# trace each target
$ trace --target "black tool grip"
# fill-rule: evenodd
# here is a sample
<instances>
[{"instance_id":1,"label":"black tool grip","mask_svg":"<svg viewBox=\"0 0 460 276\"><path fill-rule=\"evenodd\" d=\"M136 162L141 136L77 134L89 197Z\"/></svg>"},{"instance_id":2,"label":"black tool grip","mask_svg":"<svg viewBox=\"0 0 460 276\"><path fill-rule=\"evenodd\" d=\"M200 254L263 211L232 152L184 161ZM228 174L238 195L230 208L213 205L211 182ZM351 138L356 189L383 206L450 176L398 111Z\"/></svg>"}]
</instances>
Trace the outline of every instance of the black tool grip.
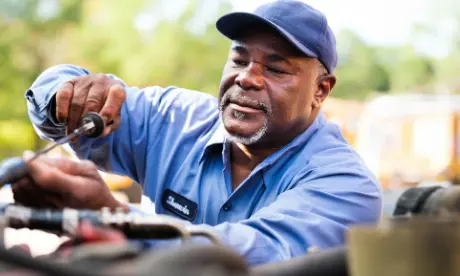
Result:
<instances>
[{"instance_id":1,"label":"black tool grip","mask_svg":"<svg viewBox=\"0 0 460 276\"><path fill-rule=\"evenodd\" d=\"M82 125L92 122L94 123L94 127L83 134L88 137L94 138L98 137L104 132L106 125L103 119L98 113L94 112L90 112L82 118Z\"/></svg>"}]
</instances>

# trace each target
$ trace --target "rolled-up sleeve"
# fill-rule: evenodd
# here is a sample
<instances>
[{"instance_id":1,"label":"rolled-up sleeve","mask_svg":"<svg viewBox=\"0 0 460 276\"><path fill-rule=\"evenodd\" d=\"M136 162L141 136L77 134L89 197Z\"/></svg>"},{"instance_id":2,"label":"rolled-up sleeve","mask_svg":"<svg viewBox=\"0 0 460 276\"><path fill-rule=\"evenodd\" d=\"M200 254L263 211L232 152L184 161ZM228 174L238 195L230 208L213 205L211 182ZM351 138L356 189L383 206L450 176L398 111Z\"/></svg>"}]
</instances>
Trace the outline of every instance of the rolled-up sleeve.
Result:
<instances>
[{"instance_id":1,"label":"rolled-up sleeve","mask_svg":"<svg viewBox=\"0 0 460 276\"><path fill-rule=\"evenodd\" d=\"M92 161L102 170L128 176L139 184L144 185L146 178L146 168L151 164L155 164L155 170L159 172L154 175L152 165L150 169L150 174L155 180L165 174L166 168L159 166L166 162L160 162L172 157L172 148L171 141L195 141L199 135L215 123L217 116L217 105L214 97L193 91L171 87L164 88L157 86L153 86L141 89L127 86L122 80L115 76L108 74L110 78L116 79L122 82L126 91L126 99L121 108L121 120L118 129L107 136L102 138L91 138L82 136L75 142L69 144L71 151L81 159L87 159ZM30 119L37 133L41 138L55 141L65 135L65 125L57 122L52 111L54 102L53 98L62 83L77 77L91 74L88 70L72 65L58 65L48 69L41 74L27 91L25 95L28 103L28 111ZM183 145L178 142L174 149L178 152ZM154 150L157 154L150 154L147 159L148 150ZM184 134L184 128L192 129ZM149 183L150 187L156 183ZM193 123L192 127L188 126Z\"/></svg>"},{"instance_id":2,"label":"rolled-up sleeve","mask_svg":"<svg viewBox=\"0 0 460 276\"><path fill-rule=\"evenodd\" d=\"M293 257L306 254L308 249L313 246L322 249L343 245L345 241L345 232L351 224L372 224L379 220L381 212L381 201L380 190L374 181L361 174L343 173L332 174L324 170L320 172L314 172L290 190L280 194L272 204L260 210L248 219L234 223L223 223L214 227L227 246L231 247L246 257L250 264L259 264L286 260Z\"/></svg>"}]
</instances>

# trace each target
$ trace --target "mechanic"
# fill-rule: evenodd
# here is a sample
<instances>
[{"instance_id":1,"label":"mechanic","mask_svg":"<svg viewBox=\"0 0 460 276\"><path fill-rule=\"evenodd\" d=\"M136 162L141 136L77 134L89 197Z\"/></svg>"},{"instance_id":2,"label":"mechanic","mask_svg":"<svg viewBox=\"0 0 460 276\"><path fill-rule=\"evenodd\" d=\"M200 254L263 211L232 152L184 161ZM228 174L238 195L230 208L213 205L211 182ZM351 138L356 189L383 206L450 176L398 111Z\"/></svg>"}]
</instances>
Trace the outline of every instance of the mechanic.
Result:
<instances>
[{"instance_id":1,"label":"mechanic","mask_svg":"<svg viewBox=\"0 0 460 276\"><path fill-rule=\"evenodd\" d=\"M217 29L232 41L228 59L224 67L218 99L205 93L174 87L149 87L142 89L131 87L115 76L108 74L93 74L83 68L72 65L57 65L43 72L26 93L30 118L38 134L43 138L55 140L74 130L85 113L92 111L98 112L108 121L115 121L99 139L81 137L70 145L83 163L67 160L38 159L30 164L31 175L15 184L13 189L16 202L33 207L82 208L121 207L134 211L133 207L123 205L114 198L98 174L98 169L128 176L143 186L144 192L155 204L156 212L181 218L186 223L208 225L221 237L225 244L245 256L250 265L284 260L305 254L310 247L328 248L343 244L347 228L352 224L377 223L381 214L381 194L378 182L359 156L344 139L338 127L325 119L321 107L337 81L333 73L337 63L335 38L323 14L301 1L281 0L260 6L252 13L230 13L217 20Z\"/></svg>"}]
</instances>

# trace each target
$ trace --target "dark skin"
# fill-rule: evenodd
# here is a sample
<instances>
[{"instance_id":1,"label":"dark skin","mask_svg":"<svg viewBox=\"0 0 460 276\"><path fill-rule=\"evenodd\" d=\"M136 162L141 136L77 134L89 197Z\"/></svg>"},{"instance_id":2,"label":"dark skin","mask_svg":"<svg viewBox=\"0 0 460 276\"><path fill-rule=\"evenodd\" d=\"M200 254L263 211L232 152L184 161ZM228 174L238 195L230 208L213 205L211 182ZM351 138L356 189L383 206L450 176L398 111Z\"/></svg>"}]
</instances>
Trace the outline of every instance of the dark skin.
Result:
<instances>
[{"instance_id":1,"label":"dark skin","mask_svg":"<svg viewBox=\"0 0 460 276\"><path fill-rule=\"evenodd\" d=\"M327 74L319 76L321 74L317 59L307 57L278 35L261 28L254 28L234 42L230 51L229 57L224 69L219 98L222 99L226 93L235 93L244 95L252 100L260 102L270 107L271 114L262 111L252 113L241 120L233 115L232 107L227 104L223 108L224 125L229 133L241 136L249 136L263 125L264 120L268 118L267 132L257 143L249 145L233 142L231 147L232 161L232 185L235 190L255 167L270 155L284 146L308 128L316 118L323 102L329 94L336 81L335 76Z\"/></svg>"},{"instance_id":2,"label":"dark skin","mask_svg":"<svg viewBox=\"0 0 460 276\"><path fill-rule=\"evenodd\" d=\"M233 44L228 61L225 66L222 79L219 100L225 100L222 106L224 125L229 135L241 137L252 137L266 124L266 131L256 142L249 144L233 142L231 147L232 177L233 188L236 189L255 167L268 156L285 145L308 128L315 119L324 100L329 94L335 83L335 77L327 74L319 77L318 61L301 54L282 38L265 29L251 28L251 31L244 34ZM15 199L18 203L28 206L62 208L68 207L80 209L99 209L103 207L115 208L120 207L128 208L114 198L91 162L77 162L67 159L55 160L40 158L29 163L30 172L29 176L12 185ZM79 77L64 83L56 95L56 119L67 124L67 131L72 131L88 111L98 112L108 121L115 121L103 135L108 134L119 126L121 107L126 97L126 92L121 82L113 80L102 74L96 74Z\"/></svg>"}]
</instances>

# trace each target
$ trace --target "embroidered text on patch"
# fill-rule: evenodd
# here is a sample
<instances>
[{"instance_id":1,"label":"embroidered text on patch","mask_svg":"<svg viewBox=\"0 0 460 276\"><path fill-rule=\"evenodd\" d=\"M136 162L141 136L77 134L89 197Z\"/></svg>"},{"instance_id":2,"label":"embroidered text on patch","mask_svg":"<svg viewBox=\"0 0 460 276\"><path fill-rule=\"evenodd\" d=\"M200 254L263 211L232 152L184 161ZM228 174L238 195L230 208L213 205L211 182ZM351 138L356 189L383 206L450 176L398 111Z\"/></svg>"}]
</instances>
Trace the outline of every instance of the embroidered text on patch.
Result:
<instances>
[{"instance_id":1,"label":"embroidered text on patch","mask_svg":"<svg viewBox=\"0 0 460 276\"><path fill-rule=\"evenodd\" d=\"M175 202L175 200L173 196L169 196L167 201L166 203L176 209L180 211L186 215L190 215L190 212L187 206L187 205L182 206L180 203Z\"/></svg>"},{"instance_id":2,"label":"embroidered text on patch","mask_svg":"<svg viewBox=\"0 0 460 276\"><path fill-rule=\"evenodd\" d=\"M190 200L182 195L175 192L169 189L165 189L163 192L161 203L164 209L173 213L186 220L193 221L197 214L198 208L198 204Z\"/></svg>"}]
</instances>

